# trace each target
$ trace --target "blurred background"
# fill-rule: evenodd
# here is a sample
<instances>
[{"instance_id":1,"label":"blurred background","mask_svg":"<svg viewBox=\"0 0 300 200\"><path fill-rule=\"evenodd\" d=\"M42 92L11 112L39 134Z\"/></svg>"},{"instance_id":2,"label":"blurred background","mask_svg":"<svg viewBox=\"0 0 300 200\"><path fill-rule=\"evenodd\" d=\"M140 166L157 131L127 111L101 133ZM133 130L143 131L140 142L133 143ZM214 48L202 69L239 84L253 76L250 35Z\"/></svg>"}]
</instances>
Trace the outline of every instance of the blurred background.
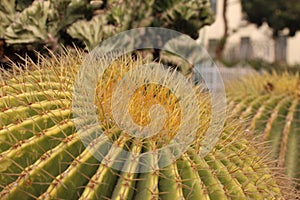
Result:
<instances>
[{"instance_id":1,"label":"blurred background","mask_svg":"<svg viewBox=\"0 0 300 200\"><path fill-rule=\"evenodd\" d=\"M249 69L262 70L287 70L297 71L300 66L300 58L298 50L300 46L300 35L298 31L300 27L300 2L296 0L168 0L164 1L154 0L132 1L126 0L0 0L0 60L1 66L8 67L11 60L15 62L22 62L21 57L28 56L36 60L36 52L46 54L50 51L57 52L64 48L71 48L75 47L87 50L91 50L105 39L119 32L139 27L151 26L169 28L184 33L197 40L199 45L203 45L214 59L218 66L222 68L233 67L237 69L244 68L248 70L238 70L242 73L249 73ZM158 57L157 52L153 52L154 57Z\"/></svg>"},{"instance_id":2,"label":"blurred background","mask_svg":"<svg viewBox=\"0 0 300 200\"><path fill-rule=\"evenodd\" d=\"M200 36L199 40L204 43L210 54L227 65L234 65L239 62L247 62L256 68L265 67L273 63L275 65L269 67L279 67L280 65L297 66L300 62L299 47L300 49L300 35L298 31L300 27L300 2L296 0L211 0L211 5L215 16L215 20L213 24L204 28L200 32Z\"/></svg>"}]
</instances>

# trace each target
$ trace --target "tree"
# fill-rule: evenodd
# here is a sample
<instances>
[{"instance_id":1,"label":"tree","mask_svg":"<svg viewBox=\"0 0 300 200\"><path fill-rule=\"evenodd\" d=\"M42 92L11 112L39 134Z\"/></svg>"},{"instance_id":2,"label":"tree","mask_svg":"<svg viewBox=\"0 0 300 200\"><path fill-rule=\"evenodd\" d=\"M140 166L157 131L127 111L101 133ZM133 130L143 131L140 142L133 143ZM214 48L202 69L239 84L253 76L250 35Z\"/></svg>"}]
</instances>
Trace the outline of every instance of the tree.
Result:
<instances>
[{"instance_id":1,"label":"tree","mask_svg":"<svg viewBox=\"0 0 300 200\"><path fill-rule=\"evenodd\" d=\"M289 30L288 36L294 36L299 29L300 31L300 14L299 16L300 10L300 0L241 0L242 4L242 9L247 15L248 21L257 25L260 26L265 22L272 28L273 32L273 36L276 37L280 35L280 32L286 28L290 29Z\"/></svg>"},{"instance_id":2,"label":"tree","mask_svg":"<svg viewBox=\"0 0 300 200\"><path fill-rule=\"evenodd\" d=\"M285 63L286 61L286 36L295 36L296 32L300 29L300 14L300 4L299 0L241 0L242 4L242 9L247 15L248 21L257 25L257 26L261 26L265 22L270 26L273 31L273 38L275 42L275 61ZM287 28L290 31L283 33L282 31Z\"/></svg>"},{"instance_id":3,"label":"tree","mask_svg":"<svg viewBox=\"0 0 300 200\"><path fill-rule=\"evenodd\" d=\"M224 24L224 31L223 36L219 42L219 43L216 50L216 55L218 59L220 59L222 58L224 49L226 45L229 34L228 32L229 32L228 22L227 15L228 0L224 0L223 3L223 9L222 16Z\"/></svg>"}]
</instances>

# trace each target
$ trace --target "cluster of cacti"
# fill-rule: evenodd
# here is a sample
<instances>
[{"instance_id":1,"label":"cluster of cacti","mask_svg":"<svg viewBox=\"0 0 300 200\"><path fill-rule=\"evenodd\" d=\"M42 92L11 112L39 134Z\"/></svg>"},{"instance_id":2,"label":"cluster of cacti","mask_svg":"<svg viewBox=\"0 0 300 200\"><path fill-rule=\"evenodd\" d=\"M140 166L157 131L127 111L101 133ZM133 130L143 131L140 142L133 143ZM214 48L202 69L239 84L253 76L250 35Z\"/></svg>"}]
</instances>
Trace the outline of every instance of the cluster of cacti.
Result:
<instances>
[{"instance_id":1,"label":"cluster of cacti","mask_svg":"<svg viewBox=\"0 0 300 200\"><path fill-rule=\"evenodd\" d=\"M111 9L102 12L106 15L95 16L91 21L83 20L79 21L68 29L68 33L74 38L76 38L85 42L89 48L95 47L107 35L118 32L128 30L133 28L149 26L154 27L161 27L170 28L186 34L194 38L197 38L199 29L206 25L211 24L214 20L209 1L205 0L188 1L176 0L166 1L154 0L140 1L134 2L127 0L121 2L117 0L109 0L111 1L106 1L105 6Z\"/></svg>"},{"instance_id":2,"label":"cluster of cacti","mask_svg":"<svg viewBox=\"0 0 300 200\"><path fill-rule=\"evenodd\" d=\"M213 23L213 17L208 0L185 1L175 0L165 2L152 0L134 2L127 0L123 1L115 0L101 1L79 0L1 0L0 5L0 38L4 38L7 44L19 48L26 44L28 49L34 49L46 47L53 49L57 48L59 44L69 45L76 41L71 39L77 39L92 48L99 44L100 41L114 33L138 27L151 26L157 26L171 28L184 32L194 37L198 37L198 31L202 26ZM89 20L94 16L95 19Z\"/></svg>"},{"instance_id":3,"label":"cluster of cacti","mask_svg":"<svg viewBox=\"0 0 300 200\"><path fill-rule=\"evenodd\" d=\"M58 47L59 43L64 42L64 40L68 39L66 35L66 29L76 21L79 19L89 18L93 15L93 11L98 7L92 5L89 0L35 0L36 1L30 0L4 0L0 2L0 10L1 22L0 37L5 39L5 41L8 45L12 45L18 48L23 47L20 45L27 45L27 48L41 48L45 46L49 48L54 49Z\"/></svg>"},{"instance_id":4,"label":"cluster of cacti","mask_svg":"<svg viewBox=\"0 0 300 200\"><path fill-rule=\"evenodd\" d=\"M146 167L151 167L152 171L137 173L137 161L130 158L120 161L120 148L136 155L156 149L167 144L174 136L181 120L179 116L182 109L177 104L178 100L167 88L152 84L146 85L135 92L131 100L130 113L134 121L141 125L146 125L149 121L148 111L151 103L162 104L167 111L167 120L161 131L156 135L145 139L132 136L119 128L111 115L110 102L113 90L123 73L144 61L134 61L129 57L121 58L113 62L100 80L97 89L97 97L95 101L99 116L99 121L106 137L95 138L88 146L84 145L77 131L72 115L72 98L73 86L78 67L81 63L82 54L74 56L68 54L59 58L43 59L37 66L29 61L21 68L14 67L12 72L1 71L0 98L0 199L123 199L274 199L283 199L286 191L281 185L273 171L267 167L266 158L258 151L260 147L245 137L245 131L239 121L228 118L218 142L211 152L204 157L199 156L201 141L210 123L210 109L209 96L204 92L199 94L199 104L201 123L191 147L176 160L171 157L163 158L172 161L170 165L159 167L159 159L154 155ZM86 134L92 133L92 127L87 127ZM120 171L114 168L115 163L121 165ZM106 141L111 141L115 146L106 146ZM100 158L95 156L98 151Z\"/></svg>"},{"instance_id":5,"label":"cluster of cacti","mask_svg":"<svg viewBox=\"0 0 300 200\"><path fill-rule=\"evenodd\" d=\"M235 107L232 111L235 115L248 121L248 128L255 133L262 135L263 139L268 140L270 143L272 151L272 157L277 159L277 166L285 169L287 175L292 178L299 179L300 177L300 83L299 74L293 74L285 73L279 74L274 72L271 75L266 73L262 75L257 74L234 83L228 90L228 95L231 102Z\"/></svg>"}]
</instances>

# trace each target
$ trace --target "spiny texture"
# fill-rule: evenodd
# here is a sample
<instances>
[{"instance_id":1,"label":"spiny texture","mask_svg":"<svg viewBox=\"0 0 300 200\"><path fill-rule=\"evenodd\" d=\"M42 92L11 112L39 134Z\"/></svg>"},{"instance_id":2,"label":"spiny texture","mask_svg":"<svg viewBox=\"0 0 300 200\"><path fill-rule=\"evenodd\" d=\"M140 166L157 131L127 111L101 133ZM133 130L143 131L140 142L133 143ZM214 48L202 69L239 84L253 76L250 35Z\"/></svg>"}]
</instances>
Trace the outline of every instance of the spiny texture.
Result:
<instances>
[{"instance_id":1,"label":"spiny texture","mask_svg":"<svg viewBox=\"0 0 300 200\"><path fill-rule=\"evenodd\" d=\"M258 147L242 136L245 132L241 127L238 122L228 119L218 142L211 152L203 158L199 156L200 141L209 124L210 105L205 101L210 97L203 93L199 94L200 101L199 106L202 121L197 132L197 136L189 149L178 159L167 166L159 168L158 158L154 158L151 164L153 171L146 173L131 173L128 168L134 169L138 166L136 160L129 158L120 162L120 148L136 154L156 149L162 145L166 145L173 136L181 119L176 117L181 112L176 103L176 97L163 87L154 84L146 85L135 92L131 100L136 106L130 107L130 113L134 121L142 125L147 124L149 119L146 112L151 102L160 103L165 107L168 118L162 130L155 136L144 139L133 137L120 129L112 119L108 104L114 86L120 74L130 66L134 65L135 61L127 58L118 60L113 63L102 80L99 80L96 103L99 115L99 120L106 137L95 138L86 148L79 137L72 119L72 111L71 106L73 85L77 70L81 62L80 55L73 56L69 55L44 60L38 65L28 62L22 69L15 67L11 73L2 71L2 79L0 89L0 192L0 199L150 199L283 199L284 189L278 186L275 176L267 166L264 158L256 151ZM122 164L122 170L117 170L111 166L115 164ZM108 148L104 144L108 139L115 145ZM101 159L96 159L95 154L102 148ZM85 134L92 132L92 127L86 129ZM145 106L137 104L145 101Z\"/></svg>"},{"instance_id":2,"label":"spiny texture","mask_svg":"<svg viewBox=\"0 0 300 200\"><path fill-rule=\"evenodd\" d=\"M298 179L300 178L300 100L300 83L299 74L290 74L288 73L278 74L274 72L271 74L256 75L246 78L242 82L234 83L232 87L229 87L228 95L235 107L233 110L234 114L244 119L248 119L249 123L249 129L263 135L264 139L269 141L272 149L272 157L278 159L277 165L280 167L284 167L287 174L290 177Z\"/></svg>"}]
</instances>

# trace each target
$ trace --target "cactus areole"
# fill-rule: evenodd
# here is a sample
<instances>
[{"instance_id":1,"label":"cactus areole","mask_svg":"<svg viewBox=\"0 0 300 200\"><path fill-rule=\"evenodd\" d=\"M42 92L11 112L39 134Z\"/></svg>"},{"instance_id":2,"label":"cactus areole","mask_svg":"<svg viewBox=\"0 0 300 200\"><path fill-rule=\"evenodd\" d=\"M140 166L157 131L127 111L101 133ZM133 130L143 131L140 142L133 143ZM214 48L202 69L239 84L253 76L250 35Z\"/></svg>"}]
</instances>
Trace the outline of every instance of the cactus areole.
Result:
<instances>
[{"instance_id":1,"label":"cactus areole","mask_svg":"<svg viewBox=\"0 0 300 200\"><path fill-rule=\"evenodd\" d=\"M77 82L81 75L79 66L83 63L84 54L67 52L61 55L55 55L51 58L40 57L38 65L28 60L23 67L14 66L11 72L1 71L0 94L0 199L138 199L196 199L285 199L286 189L280 186L279 178L269 167L257 145L244 135L243 123L228 116L222 129L215 128L214 118L221 119L219 114L213 114L213 95L201 90L201 86L190 86L186 89L173 84L175 78L179 84L186 83L173 71L168 70L157 64L149 64L141 55L134 59L129 55L120 56L115 59L98 59L97 65L105 64L105 70L101 71L101 77L92 67L81 84ZM211 139L216 144L208 148L204 145L207 141L208 130L219 130L218 140ZM77 95L76 90L84 85L85 95ZM178 134L183 130L189 130L192 128L190 132Z\"/></svg>"},{"instance_id":2,"label":"cactus areole","mask_svg":"<svg viewBox=\"0 0 300 200\"><path fill-rule=\"evenodd\" d=\"M287 72L280 74L274 72L272 73L266 73L262 75L256 75L243 79L243 81L235 84L228 92L229 99L236 104L233 113L243 119L247 119L249 129L256 133L269 142L272 150L272 157L277 160L277 166L284 169L286 173L290 178L294 178L298 184L298 189L300 189L299 181L300 177L300 136L299 132L300 124L300 87L299 74L291 74Z\"/></svg>"},{"instance_id":3,"label":"cactus areole","mask_svg":"<svg viewBox=\"0 0 300 200\"><path fill-rule=\"evenodd\" d=\"M77 71L78 65L82 62L79 55L74 56L68 54L50 59L43 59L42 63L38 65L28 62L27 69L14 68L14 73L2 72L0 92L1 96L0 107L1 111L0 116L0 199L183 199L278 199L283 198L282 191L276 182L274 175L268 168L253 145L242 136L244 132L238 123L228 118L219 140L210 153L203 157L198 154L201 149L201 140L210 123L210 110L209 95L205 93L197 93L200 123L190 147L181 155L176 158L176 148L170 148L164 154L160 154L164 159L155 154L156 150L169 143L175 136L181 121L180 114L182 110L176 96L166 87L150 83L137 88L130 99L129 112L132 120L141 126L147 126L151 121L151 107L153 103L161 105L164 109L165 122L157 133L148 137L138 137L121 130L117 123L113 119L113 115L110 104L113 88L117 87L117 83L123 73L143 62L142 60L133 60L129 57L123 57L113 62L105 72L103 78L97 85L95 102L96 110L101 127L93 126L85 127L86 140L82 140L76 129L72 114L72 92ZM137 159L140 154L152 152L151 156L142 157L142 161ZM100 137L96 136L99 129L104 133ZM166 166L164 162L171 163ZM88 141L89 145L84 144Z\"/></svg>"}]
</instances>

